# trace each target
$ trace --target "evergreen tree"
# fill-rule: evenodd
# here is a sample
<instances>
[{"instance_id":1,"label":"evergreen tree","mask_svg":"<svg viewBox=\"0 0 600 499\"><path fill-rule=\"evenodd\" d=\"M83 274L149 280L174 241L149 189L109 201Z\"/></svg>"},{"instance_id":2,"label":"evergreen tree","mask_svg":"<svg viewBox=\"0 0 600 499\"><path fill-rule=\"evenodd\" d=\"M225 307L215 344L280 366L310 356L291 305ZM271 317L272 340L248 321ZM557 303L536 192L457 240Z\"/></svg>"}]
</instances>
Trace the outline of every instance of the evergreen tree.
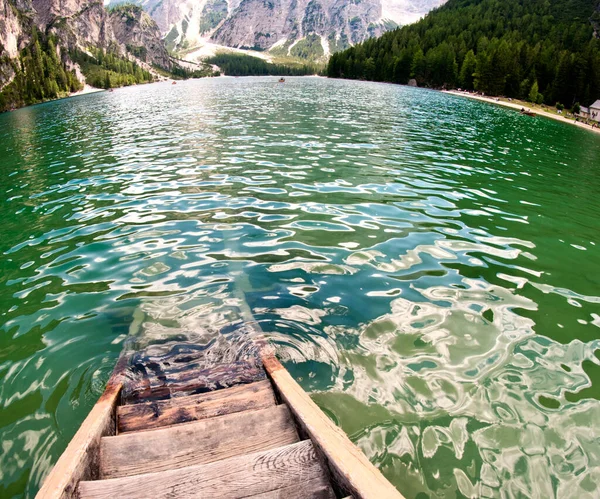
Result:
<instances>
[{"instance_id":1,"label":"evergreen tree","mask_svg":"<svg viewBox=\"0 0 600 499\"><path fill-rule=\"evenodd\" d=\"M474 77L476 69L477 61L473 50L469 50L464 58L463 63L461 68L459 81L462 88L468 90L474 90Z\"/></svg>"},{"instance_id":2,"label":"evergreen tree","mask_svg":"<svg viewBox=\"0 0 600 499\"><path fill-rule=\"evenodd\" d=\"M528 96L528 100L533 103L537 103L538 102L539 92L539 86L537 80L535 80L529 92Z\"/></svg>"},{"instance_id":3,"label":"evergreen tree","mask_svg":"<svg viewBox=\"0 0 600 499\"><path fill-rule=\"evenodd\" d=\"M332 56L327 67L327 76L406 83L409 78L415 78L420 86L475 89L490 95L505 95L511 97L528 98L533 86L537 82L536 102L540 95L549 103L560 99L570 106L577 101L588 105L600 97L600 39L595 36L590 20L600 18L595 9L598 0L465 0L449 0L445 5L433 11L417 23L386 33L378 39L371 39Z\"/></svg>"}]
</instances>

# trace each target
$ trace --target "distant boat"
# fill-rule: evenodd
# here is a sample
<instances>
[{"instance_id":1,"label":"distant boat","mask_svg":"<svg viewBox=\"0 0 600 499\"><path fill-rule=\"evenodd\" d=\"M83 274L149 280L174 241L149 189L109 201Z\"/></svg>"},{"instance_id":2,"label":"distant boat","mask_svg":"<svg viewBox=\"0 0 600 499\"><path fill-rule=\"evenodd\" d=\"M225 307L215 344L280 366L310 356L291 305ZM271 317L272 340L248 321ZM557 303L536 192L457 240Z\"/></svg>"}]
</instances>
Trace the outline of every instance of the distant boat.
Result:
<instances>
[{"instance_id":1,"label":"distant boat","mask_svg":"<svg viewBox=\"0 0 600 499\"><path fill-rule=\"evenodd\" d=\"M174 81L173 80L172 85L176 85L176 81Z\"/></svg>"},{"instance_id":2,"label":"distant boat","mask_svg":"<svg viewBox=\"0 0 600 499\"><path fill-rule=\"evenodd\" d=\"M526 115L532 117L536 117L536 113L535 113L530 110L521 109L521 114Z\"/></svg>"},{"instance_id":3,"label":"distant boat","mask_svg":"<svg viewBox=\"0 0 600 499\"><path fill-rule=\"evenodd\" d=\"M279 83L284 83L285 81L285 77L284 79L283 77L279 79Z\"/></svg>"}]
</instances>

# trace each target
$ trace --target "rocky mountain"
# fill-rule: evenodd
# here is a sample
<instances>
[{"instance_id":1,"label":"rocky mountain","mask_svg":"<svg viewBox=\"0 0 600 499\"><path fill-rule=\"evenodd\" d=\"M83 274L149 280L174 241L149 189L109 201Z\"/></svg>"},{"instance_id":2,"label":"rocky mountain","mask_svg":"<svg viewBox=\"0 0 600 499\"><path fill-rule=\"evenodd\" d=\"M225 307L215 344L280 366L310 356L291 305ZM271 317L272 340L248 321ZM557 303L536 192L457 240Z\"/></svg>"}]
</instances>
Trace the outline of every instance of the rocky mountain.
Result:
<instances>
[{"instance_id":1,"label":"rocky mountain","mask_svg":"<svg viewBox=\"0 0 600 499\"><path fill-rule=\"evenodd\" d=\"M52 46L56 54L50 54L52 58L60 57L59 65L68 72L78 67L70 58L73 52L90 53L91 49L109 50L117 56L146 66L152 64L167 68L171 66L170 58L165 48L159 28L149 15L139 8L115 9L109 12L99 0L0 0L0 91L10 83L23 65L23 61L17 62L24 51L38 40L34 33L39 33L43 40L52 38ZM40 49L33 47L31 57L42 57L37 53ZM83 79L82 73L75 71L79 78Z\"/></svg>"},{"instance_id":2,"label":"rocky mountain","mask_svg":"<svg viewBox=\"0 0 600 499\"><path fill-rule=\"evenodd\" d=\"M199 46L207 42L230 47L260 50L269 50L278 55L291 55L318 58L360 42L394 28L399 24L415 21L433 8L443 4L445 0L134 0L150 14L159 26L170 49L183 50ZM125 0L110 0L114 4Z\"/></svg>"},{"instance_id":3,"label":"rocky mountain","mask_svg":"<svg viewBox=\"0 0 600 499\"><path fill-rule=\"evenodd\" d=\"M401 25L406 25L416 22L433 9L439 7L444 4L447 0L382 0L383 18L391 19Z\"/></svg>"},{"instance_id":4,"label":"rocky mountain","mask_svg":"<svg viewBox=\"0 0 600 499\"><path fill-rule=\"evenodd\" d=\"M159 29L155 21L144 11L140 8L132 8L118 9L110 10L109 15L110 24L116 41L127 50L134 52L136 57L140 58L145 62L167 69L171 67L171 61L163 40Z\"/></svg>"},{"instance_id":5,"label":"rocky mountain","mask_svg":"<svg viewBox=\"0 0 600 499\"><path fill-rule=\"evenodd\" d=\"M291 50L295 45L304 41L303 45L319 42L324 54L362 41L367 38L379 35L387 30L382 20L381 2L374 0L363 0L356 2L333 0L243 0L213 33L212 38L218 44L234 47L258 49L262 50L280 47Z\"/></svg>"}]
</instances>

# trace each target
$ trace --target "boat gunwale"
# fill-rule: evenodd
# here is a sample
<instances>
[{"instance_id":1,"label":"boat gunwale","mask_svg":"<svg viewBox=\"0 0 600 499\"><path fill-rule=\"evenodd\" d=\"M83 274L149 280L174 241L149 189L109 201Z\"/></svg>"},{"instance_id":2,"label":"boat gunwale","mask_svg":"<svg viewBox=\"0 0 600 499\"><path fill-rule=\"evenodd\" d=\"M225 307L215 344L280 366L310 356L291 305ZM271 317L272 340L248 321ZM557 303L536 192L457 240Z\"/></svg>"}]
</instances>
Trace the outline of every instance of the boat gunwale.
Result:
<instances>
[{"instance_id":1,"label":"boat gunwale","mask_svg":"<svg viewBox=\"0 0 600 499\"><path fill-rule=\"evenodd\" d=\"M271 347L257 342L261 360L267 376L277 397L290 411L299 431L312 441L322 462L330 474L332 484L343 497L349 495L356 499L404 499L400 493L369 460L364 454L349 438L344 431L333 423L294 379L276 357ZM79 481L100 480L100 444L102 437L117 435L117 408L121 401L121 393L124 387L125 372L130 355L123 355L117 363L104 391L45 480L35 499L64 499L77 498Z\"/></svg>"},{"instance_id":2,"label":"boat gunwale","mask_svg":"<svg viewBox=\"0 0 600 499\"><path fill-rule=\"evenodd\" d=\"M65 499L78 497L77 488L80 481L84 480L95 479L99 478L100 441L103 436L116 434L116 409L119 403L121 392L123 388L123 373L128 361L128 356L122 356L118 361L108 381L104 391L69 443L57 462L46 477L40 489L36 495L36 499Z\"/></svg>"}]
</instances>

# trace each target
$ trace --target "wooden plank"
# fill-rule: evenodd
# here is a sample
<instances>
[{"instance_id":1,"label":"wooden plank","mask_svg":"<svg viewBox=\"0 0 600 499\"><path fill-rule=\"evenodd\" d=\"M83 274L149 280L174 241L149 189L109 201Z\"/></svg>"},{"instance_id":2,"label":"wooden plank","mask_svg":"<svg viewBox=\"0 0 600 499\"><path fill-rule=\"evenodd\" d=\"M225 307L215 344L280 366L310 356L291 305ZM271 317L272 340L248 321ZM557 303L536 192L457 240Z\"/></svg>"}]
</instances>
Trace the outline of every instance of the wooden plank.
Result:
<instances>
[{"instance_id":1,"label":"wooden plank","mask_svg":"<svg viewBox=\"0 0 600 499\"><path fill-rule=\"evenodd\" d=\"M266 409L254 411L248 411L150 431L129 433L118 436L102 438L101 447L101 478L113 478L162 471L188 466L208 463L236 456L280 447L299 441L298 435L288 408L284 404Z\"/></svg>"},{"instance_id":2,"label":"wooden plank","mask_svg":"<svg viewBox=\"0 0 600 499\"><path fill-rule=\"evenodd\" d=\"M265 354L263 358L263 364L275 387L283 400L294 414L296 421L309 436L317 448L325 458L330 471L342 490L358 499L379 499L390 498L399 499L404 498L398 491L348 438L346 434L327 417L304 391L273 355Z\"/></svg>"},{"instance_id":3,"label":"wooden plank","mask_svg":"<svg viewBox=\"0 0 600 499\"><path fill-rule=\"evenodd\" d=\"M186 422L194 421L249 410L256 410L268 408L276 405L275 397L269 379L257 382L200 394L173 398L162 401L157 401L121 406L117 408L118 433L151 429Z\"/></svg>"},{"instance_id":4,"label":"wooden plank","mask_svg":"<svg viewBox=\"0 0 600 499\"><path fill-rule=\"evenodd\" d=\"M44 482L36 496L37 499L63 499L77 497L77 487L80 480L90 480L97 479L99 475L99 464L98 460L101 437L115 433L115 410L122 387L122 379L121 375L127 362L127 358L121 357L103 393L93 408Z\"/></svg>"},{"instance_id":5,"label":"wooden plank","mask_svg":"<svg viewBox=\"0 0 600 499\"><path fill-rule=\"evenodd\" d=\"M210 368L179 371L166 371L158 375L147 372L143 373L138 372L138 376L125 382L123 388L123 403L136 403L153 400L169 399L174 393L200 393L263 380L267 377L262 367L244 362L238 362L230 364L221 364Z\"/></svg>"},{"instance_id":6,"label":"wooden plank","mask_svg":"<svg viewBox=\"0 0 600 499\"><path fill-rule=\"evenodd\" d=\"M319 478L264 493L250 496L253 499L335 499L335 494L328 480L325 476L320 476Z\"/></svg>"},{"instance_id":7,"label":"wooden plank","mask_svg":"<svg viewBox=\"0 0 600 499\"><path fill-rule=\"evenodd\" d=\"M176 498L181 499L201 497L205 499L219 498L223 499L247 497L299 484L316 479L325 473L317 457L312 443L308 440L258 453L229 458L209 464L107 480L80 482L79 491L81 499L106 498L134 499L139 498Z\"/></svg>"}]
</instances>

